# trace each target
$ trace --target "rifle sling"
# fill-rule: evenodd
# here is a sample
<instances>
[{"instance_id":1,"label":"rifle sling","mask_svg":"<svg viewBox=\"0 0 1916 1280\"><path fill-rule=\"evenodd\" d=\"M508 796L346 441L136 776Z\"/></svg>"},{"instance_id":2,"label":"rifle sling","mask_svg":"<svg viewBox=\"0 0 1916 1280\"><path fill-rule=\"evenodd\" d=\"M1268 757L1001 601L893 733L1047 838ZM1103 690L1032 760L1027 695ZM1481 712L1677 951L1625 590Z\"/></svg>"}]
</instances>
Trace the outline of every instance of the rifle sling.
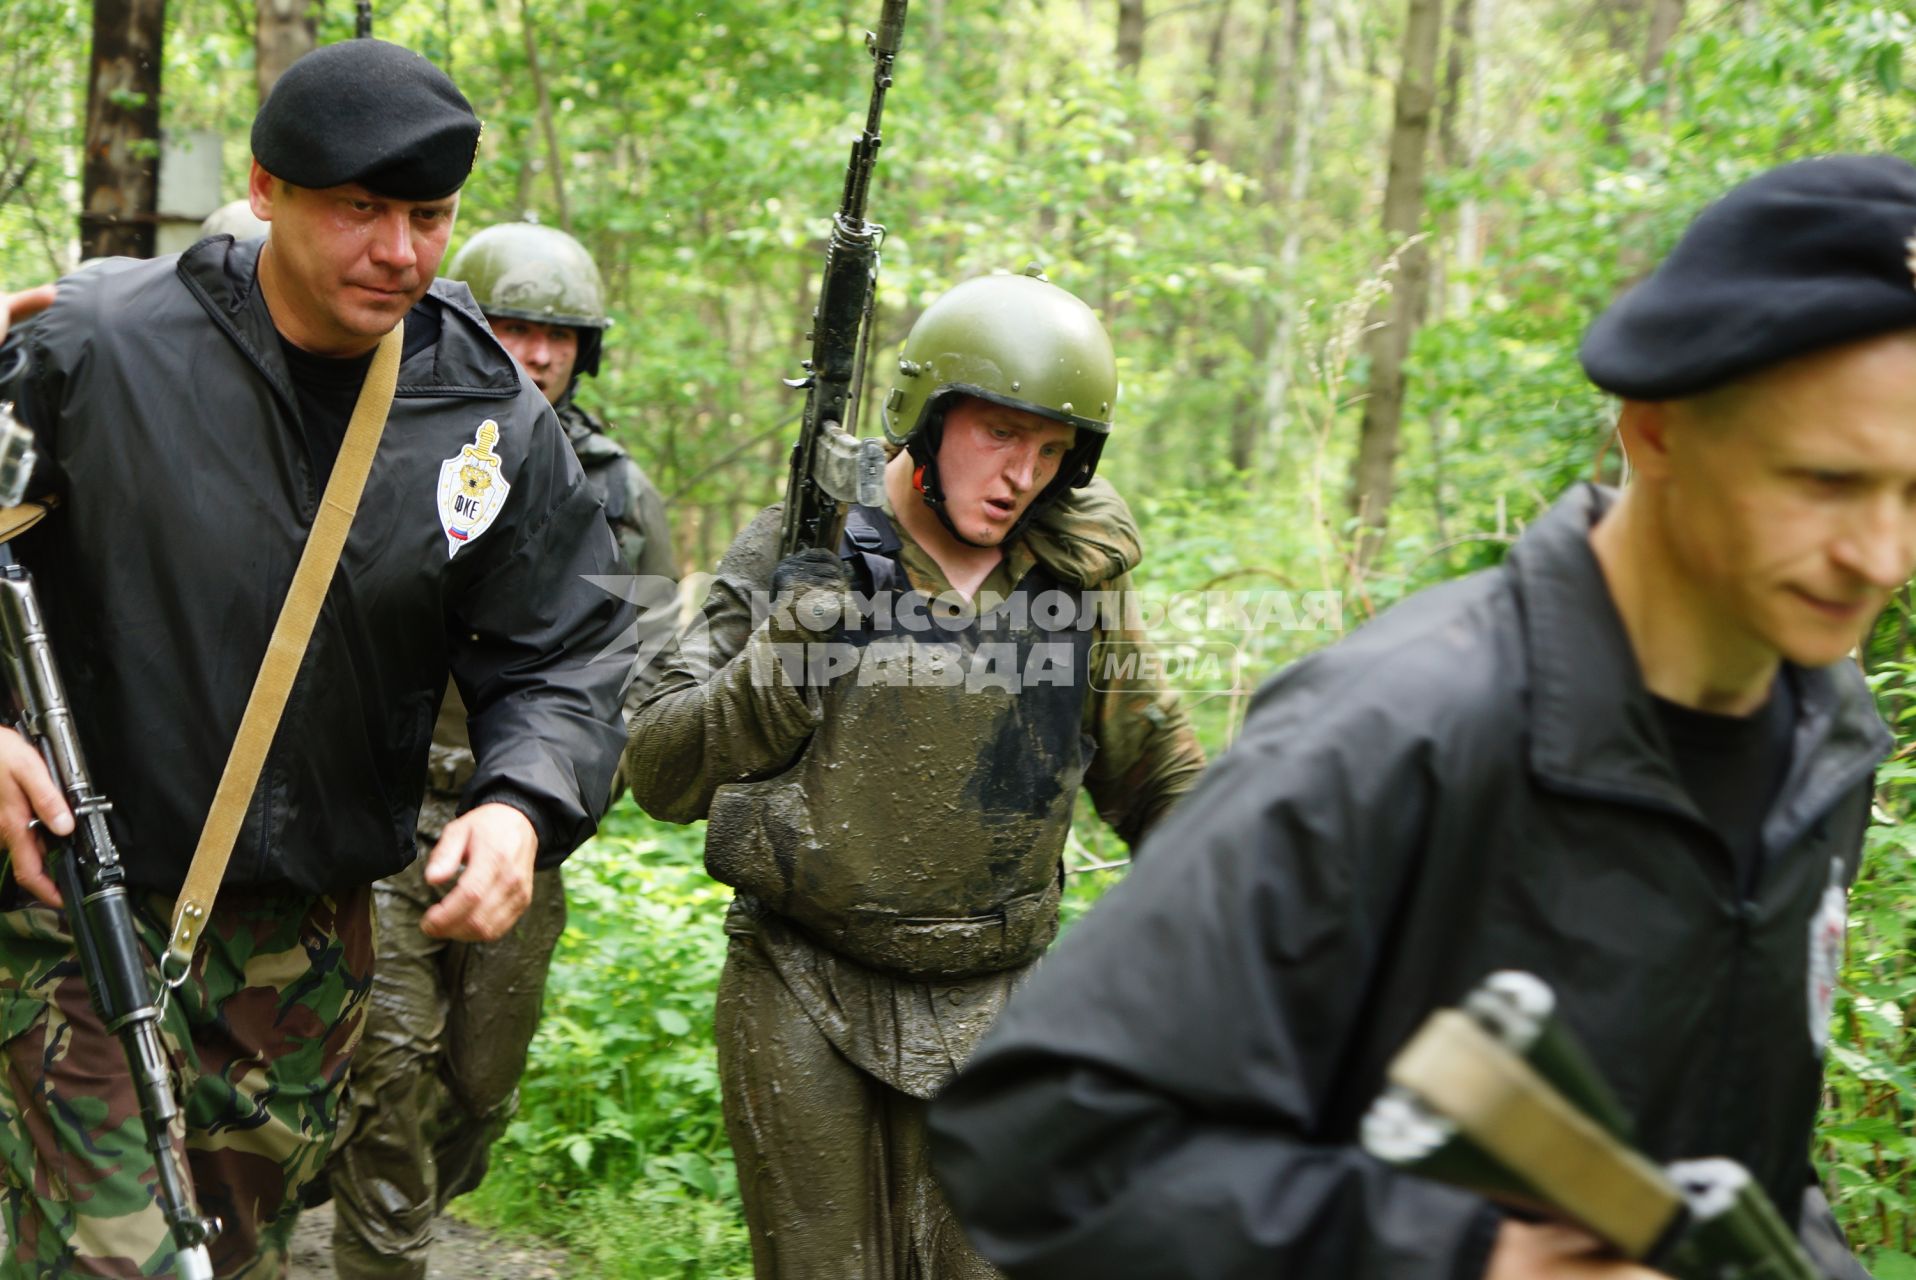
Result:
<instances>
[{"instance_id":1,"label":"rifle sling","mask_svg":"<svg viewBox=\"0 0 1916 1280\"><path fill-rule=\"evenodd\" d=\"M1437 1011L1389 1066L1389 1081L1412 1092L1455 1125L1462 1135L1537 1191L1539 1199L1560 1209L1635 1260L1650 1256L1685 1209L1683 1196L1663 1171L1577 1110L1532 1066L1459 1010Z\"/></svg>"},{"instance_id":2,"label":"rifle sling","mask_svg":"<svg viewBox=\"0 0 1916 1280\"><path fill-rule=\"evenodd\" d=\"M404 333L404 320L381 339L360 391L341 447L271 637L174 911L167 956L162 958L162 969L173 982L184 977L210 913L328 589L353 520L384 429L396 387Z\"/></svg>"}]
</instances>

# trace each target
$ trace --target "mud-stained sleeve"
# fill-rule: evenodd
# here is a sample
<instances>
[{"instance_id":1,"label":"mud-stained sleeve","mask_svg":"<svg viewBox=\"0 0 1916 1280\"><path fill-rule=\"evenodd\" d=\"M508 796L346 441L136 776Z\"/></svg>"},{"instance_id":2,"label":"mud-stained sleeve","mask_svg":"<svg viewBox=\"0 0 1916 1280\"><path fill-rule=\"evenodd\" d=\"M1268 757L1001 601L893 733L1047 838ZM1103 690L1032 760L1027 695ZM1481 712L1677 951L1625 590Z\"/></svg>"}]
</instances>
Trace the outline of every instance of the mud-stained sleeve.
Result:
<instances>
[{"instance_id":1,"label":"mud-stained sleeve","mask_svg":"<svg viewBox=\"0 0 1916 1280\"><path fill-rule=\"evenodd\" d=\"M1115 674L1108 680L1094 677L1084 716L1084 730L1099 746L1084 781L1100 816L1134 849L1180 797L1194 786L1206 762L1177 694L1164 683L1158 663L1119 663L1106 667ZM1093 636L1093 661L1113 648L1150 647L1149 638L1118 608L1102 616ZM1128 572L1107 583L1102 589L1121 601L1130 599L1135 587Z\"/></svg>"},{"instance_id":2,"label":"mud-stained sleeve","mask_svg":"<svg viewBox=\"0 0 1916 1280\"><path fill-rule=\"evenodd\" d=\"M665 652L660 680L634 717L624 759L625 778L637 802L654 818L687 823L705 816L718 786L770 776L788 766L816 726L817 714L789 680L768 633L768 620L754 618L753 599L766 593L776 555L780 508L775 506L763 512L742 532L722 559L704 609Z\"/></svg>"}]
</instances>

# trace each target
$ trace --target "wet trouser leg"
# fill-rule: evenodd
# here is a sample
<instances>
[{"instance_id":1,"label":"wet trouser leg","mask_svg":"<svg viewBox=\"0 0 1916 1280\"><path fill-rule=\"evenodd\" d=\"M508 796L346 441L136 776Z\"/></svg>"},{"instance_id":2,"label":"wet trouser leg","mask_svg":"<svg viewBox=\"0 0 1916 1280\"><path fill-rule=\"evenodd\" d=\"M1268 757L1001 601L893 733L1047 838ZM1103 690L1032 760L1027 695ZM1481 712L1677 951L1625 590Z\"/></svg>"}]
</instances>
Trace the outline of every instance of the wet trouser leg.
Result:
<instances>
[{"instance_id":1,"label":"wet trouser leg","mask_svg":"<svg viewBox=\"0 0 1916 1280\"><path fill-rule=\"evenodd\" d=\"M351 1075L348 1128L327 1170L335 1205L333 1248L336 1274L346 1280L423 1280L436 1206L437 1178L428 1136L433 1078L444 1035L445 1010L440 969L448 943L422 934L418 922L437 897L423 881L424 855L409 868L374 887L379 944L366 1033Z\"/></svg>"},{"instance_id":2,"label":"wet trouser leg","mask_svg":"<svg viewBox=\"0 0 1916 1280\"><path fill-rule=\"evenodd\" d=\"M365 1043L352 1075L350 1131L329 1169L336 1206L333 1242L335 1271L342 1280L423 1280L433 1236L433 1220L448 1200L477 1186L485 1172L488 1150L512 1115L552 953L565 919L563 887L557 870L536 875L533 902L510 935L492 944L447 943L420 933L419 920L442 893L424 881L424 862L431 842L422 838L420 860L375 888L380 934L377 975Z\"/></svg>"},{"instance_id":3,"label":"wet trouser leg","mask_svg":"<svg viewBox=\"0 0 1916 1280\"><path fill-rule=\"evenodd\" d=\"M477 1187L485 1176L490 1148L517 1111L518 1088L541 1013L544 989L555 947L567 921L562 873L556 868L535 874L532 901L512 931L494 943L458 945L450 951L445 971L451 1000L446 1019L443 1079L450 1101L435 1146L440 1205Z\"/></svg>"},{"instance_id":4,"label":"wet trouser leg","mask_svg":"<svg viewBox=\"0 0 1916 1280\"><path fill-rule=\"evenodd\" d=\"M749 937L732 938L717 998L716 1033L726 1125L737 1165L757 1280L989 1280L1000 1275L970 1249L929 1169L924 1130L924 1102L889 1087L853 1065L820 1033Z\"/></svg>"},{"instance_id":5,"label":"wet trouser leg","mask_svg":"<svg viewBox=\"0 0 1916 1280\"><path fill-rule=\"evenodd\" d=\"M230 887L220 893L187 981L170 999L161 1028L185 1120L184 1147L201 1210L221 1219L222 1232L210 1251L221 1280L276 1280L284 1275L298 1192L320 1169L332 1142L347 1061L360 1032L373 959L369 894L364 888L334 897ZM0 913L0 1140L8 1252L0 1276L168 1276L175 1266L170 1237L150 1192L151 1166L123 1052L95 1015L76 967L64 913L35 904ZM140 903L139 926L149 948L163 946L171 895L149 895Z\"/></svg>"}]
</instances>

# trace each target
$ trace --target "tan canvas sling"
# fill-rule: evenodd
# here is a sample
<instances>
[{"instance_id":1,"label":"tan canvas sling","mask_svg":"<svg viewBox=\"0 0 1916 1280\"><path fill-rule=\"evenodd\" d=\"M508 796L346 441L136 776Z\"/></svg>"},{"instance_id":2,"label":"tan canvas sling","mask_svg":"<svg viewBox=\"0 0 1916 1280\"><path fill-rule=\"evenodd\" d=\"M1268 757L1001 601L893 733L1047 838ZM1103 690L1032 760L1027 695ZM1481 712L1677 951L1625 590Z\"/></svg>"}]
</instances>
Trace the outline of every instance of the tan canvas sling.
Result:
<instances>
[{"instance_id":1,"label":"tan canvas sling","mask_svg":"<svg viewBox=\"0 0 1916 1280\"><path fill-rule=\"evenodd\" d=\"M384 429L396 385L405 328L403 321L379 342L363 384L316 517L277 620L175 909L168 952L160 964L170 985L183 981L227 866L319 612L330 585Z\"/></svg>"}]
</instances>

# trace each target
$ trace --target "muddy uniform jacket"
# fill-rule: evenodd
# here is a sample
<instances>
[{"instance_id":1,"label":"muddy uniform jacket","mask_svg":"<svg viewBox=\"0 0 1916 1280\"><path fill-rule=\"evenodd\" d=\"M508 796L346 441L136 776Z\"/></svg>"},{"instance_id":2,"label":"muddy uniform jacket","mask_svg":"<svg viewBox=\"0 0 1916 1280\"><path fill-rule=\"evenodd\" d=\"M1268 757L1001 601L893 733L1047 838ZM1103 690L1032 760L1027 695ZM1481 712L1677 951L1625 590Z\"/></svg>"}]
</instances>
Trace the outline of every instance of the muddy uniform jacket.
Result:
<instances>
[{"instance_id":1,"label":"muddy uniform jacket","mask_svg":"<svg viewBox=\"0 0 1916 1280\"><path fill-rule=\"evenodd\" d=\"M479 767L465 803L504 801L526 812L538 833L540 865L554 865L588 835L605 803L621 740L617 696L630 659L593 660L629 620L629 609L581 575L617 573L618 560L598 502L543 398L490 335L464 286L438 281L425 301L441 321L439 341L407 359L370 478L227 873L228 882L285 882L314 891L376 880L410 863L431 728L449 668L470 706ZM177 258L111 263L63 280L56 304L24 338L32 366L16 388L61 508L18 544L38 579L96 781L115 804L112 821L136 884L174 889L182 879L321 494L299 426L297 397L254 274L259 246L214 237ZM441 471L491 423L497 431L492 491L505 497L450 533Z\"/></svg>"},{"instance_id":2,"label":"muddy uniform jacket","mask_svg":"<svg viewBox=\"0 0 1916 1280\"><path fill-rule=\"evenodd\" d=\"M555 413L584 472L585 481L601 504L625 572L661 579L658 596L645 596L648 605L640 622L640 663L622 700L628 719L656 681L660 664L650 659L663 645L675 616L663 586L677 575L664 497L626 450L605 433L603 426L568 395L555 406ZM467 709L454 685L442 701L432 739L429 782L418 820L418 833L435 839L458 811L461 794L474 775L475 763L466 726Z\"/></svg>"},{"instance_id":3,"label":"muddy uniform jacket","mask_svg":"<svg viewBox=\"0 0 1916 1280\"><path fill-rule=\"evenodd\" d=\"M1482 1274L1498 1222L1484 1201L1389 1170L1354 1146L1359 1120L1381 1087L1385 1064L1433 1008L1453 1004L1489 971L1515 967L1542 975L1633 1118L1644 1149L1657 1160L1726 1155L1746 1165L1835 1276L1860 1275L1839 1244L1808 1162L1844 901L1869 815L1871 775L1889 740L1854 666L1785 671L1799 694L1788 779L1766 805L1762 875L1752 898L1738 895L1731 853L1685 794L1586 535L1608 496L1581 487L1534 525L1502 568L1420 594L1345 641L1292 666L1262 689L1240 740L1144 849L1137 869L1050 956L932 1111L935 1156L955 1207L982 1251L1015 1277L1337 1277L1341 1280L1462 1280Z\"/></svg>"},{"instance_id":4,"label":"muddy uniform jacket","mask_svg":"<svg viewBox=\"0 0 1916 1280\"><path fill-rule=\"evenodd\" d=\"M721 870L756 840L738 813L722 828L713 798L723 792L751 804L754 785L790 771L821 727L820 690L794 688L751 604L756 593L762 604L776 556L779 507L764 512L740 535L722 562L700 623L682 637L636 724L625 766L636 800L656 817L688 822L712 813L707 864ZM969 846L986 817L993 774L1025 780L1062 766L1070 775L1061 798L1066 822L1079 771L1102 816L1128 841L1136 841L1193 782L1203 760L1175 697L1149 678L1114 680L1103 692L1080 689L1068 713L1070 737L1089 739L1088 761L992 757L948 723L930 726L906 754L869 771L870 802L812 814L833 827L864 832L877 812L895 812L940 771L972 780L979 797L968 804L911 806L873 857L882 868L937 863L947 839ZM749 891L736 904L727 929L754 934L822 1032L858 1065L905 1093L927 1098L956 1068L1026 967L1025 957L1000 960L996 971L940 978L874 967L888 957L910 968L910 955L857 950L864 964L839 952L869 939L844 932L830 935L802 901L787 897L777 905L814 921L810 932ZM985 584L979 596L1002 595L1039 568L1073 589L1130 590L1129 570L1139 557L1135 526L1117 493L1100 481L1046 514ZM912 586L935 596L949 588L933 561L908 540L892 551ZM829 751L816 762L827 771L835 764ZM799 895L806 893L806 867L801 864ZM1037 841L1052 833L1027 831Z\"/></svg>"}]
</instances>

